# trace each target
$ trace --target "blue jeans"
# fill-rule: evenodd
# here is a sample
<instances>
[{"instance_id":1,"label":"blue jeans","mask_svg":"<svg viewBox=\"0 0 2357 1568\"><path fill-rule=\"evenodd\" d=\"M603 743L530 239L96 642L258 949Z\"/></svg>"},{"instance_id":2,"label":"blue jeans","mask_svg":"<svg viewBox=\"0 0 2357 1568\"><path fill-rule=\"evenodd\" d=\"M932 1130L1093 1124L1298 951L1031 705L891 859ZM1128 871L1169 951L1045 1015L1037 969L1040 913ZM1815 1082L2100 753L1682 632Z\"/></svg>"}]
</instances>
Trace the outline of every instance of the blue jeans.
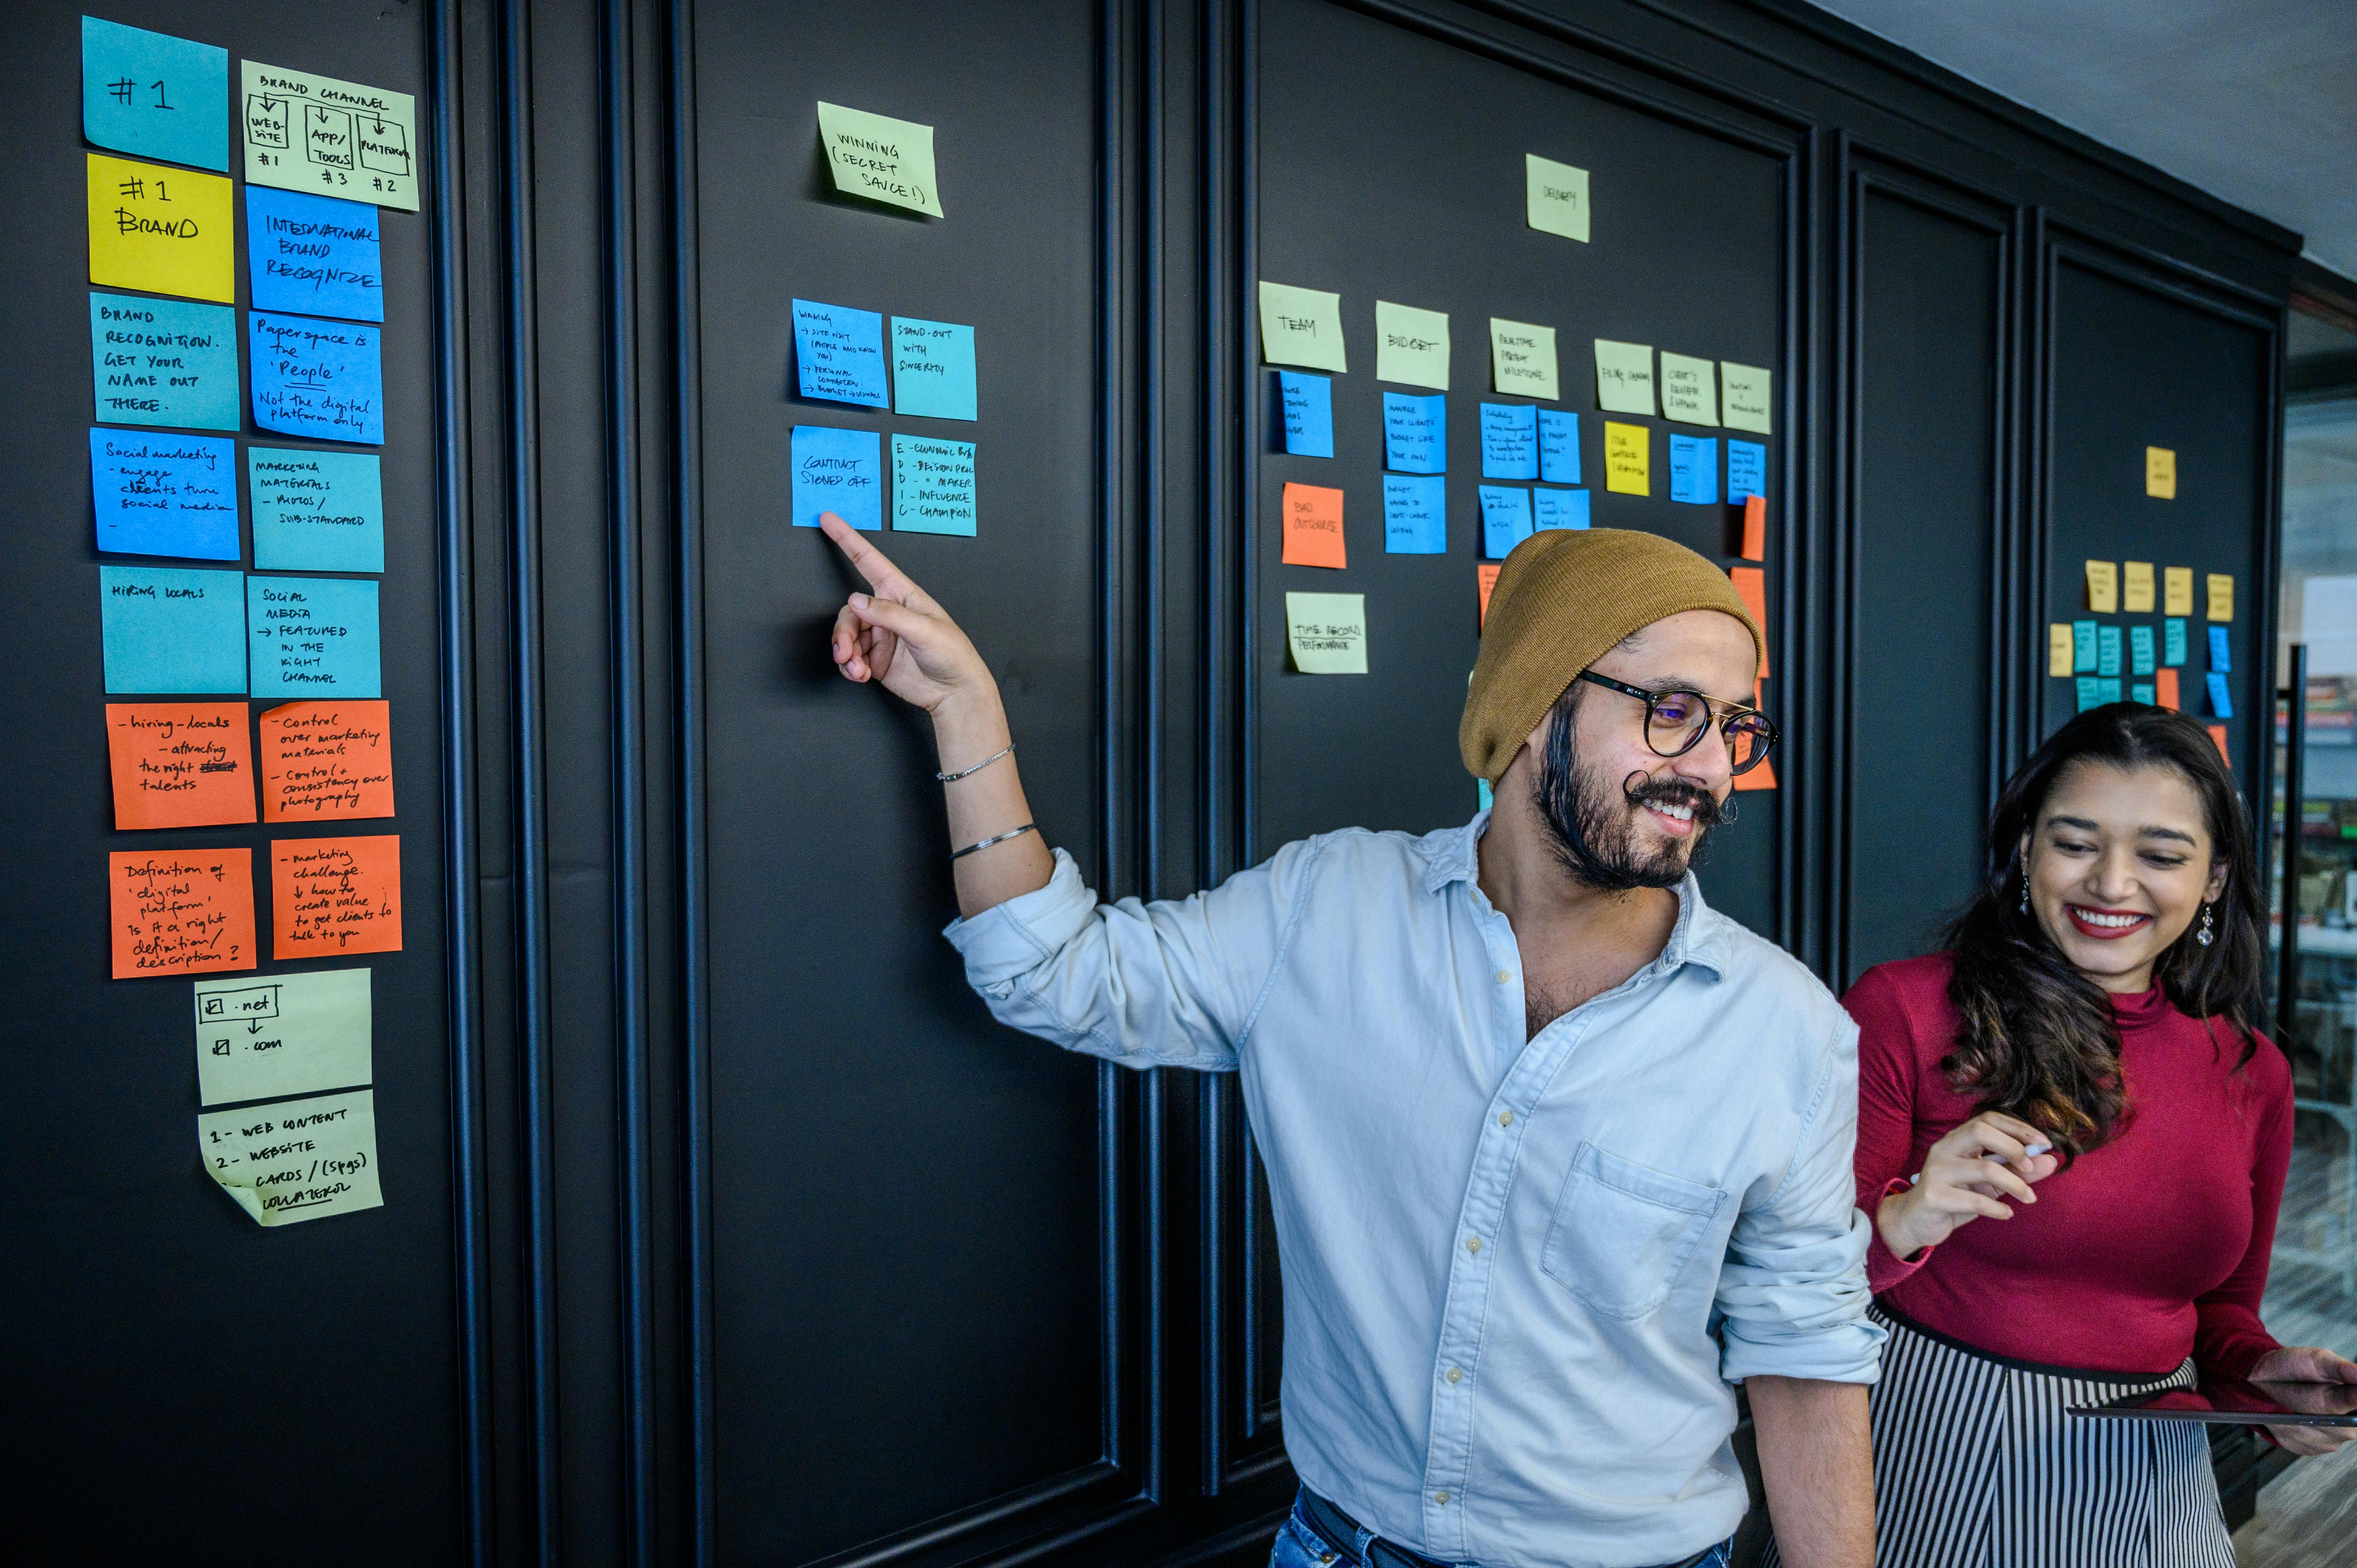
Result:
<instances>
[{"instance_id":1,"label":"blue jeans","mask_svg":"<svg viewBox=\"0 0 2357 1568\"><path fill-rule=\"evenodd\" d=\"M1352 1552L1337 1553L1310 1525L1298 1501L1275 1536L1269 1568L1366 1568L1364 1553L1367 1543L1364 1532ZM1732 1540L1714 1547L1696 1568L1727 1568Z\"/></svg>"}]
</instances>

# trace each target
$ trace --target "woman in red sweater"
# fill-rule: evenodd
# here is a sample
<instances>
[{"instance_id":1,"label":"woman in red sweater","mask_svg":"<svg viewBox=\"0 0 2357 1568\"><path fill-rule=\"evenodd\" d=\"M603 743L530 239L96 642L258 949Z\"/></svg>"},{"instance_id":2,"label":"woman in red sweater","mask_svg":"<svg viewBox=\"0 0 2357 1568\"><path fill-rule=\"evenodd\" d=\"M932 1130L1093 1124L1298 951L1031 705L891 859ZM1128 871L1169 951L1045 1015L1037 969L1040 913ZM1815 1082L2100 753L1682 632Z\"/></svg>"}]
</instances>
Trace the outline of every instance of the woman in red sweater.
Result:
<instances>
[{"instance_id":1,"label":"woman in red sweater","mask_svg":"<svg viewBox=\"0 0 2357 1568\"><path fill-rule=\"evenodd\" d=\"M2325 1349L2280 1347L2258 1316L2292 1137L2293 1091L2287 1062L2249 1023L2261 994L2262 906L2249 830L2233 778L2202 728L2179 713L2122 703L2079 714L2036 753L2003 791L1991 820L1987 881L1949 931L1950 951L1871 969L1845 999L1860 1027L1857 1200L1877 1229L1867 1263L1877 1317L1891 1333L1872 1408L1879 1563L1886 1567L2233 1568L2202 1425L2071 1418L2064 1407L2195 1382L2200 1374L2357 1383L2357 1365ZM2304 1453L2338 1447L2345 1432L2284 1426L2276 1440Z\"/></svg>"}]
</instances>

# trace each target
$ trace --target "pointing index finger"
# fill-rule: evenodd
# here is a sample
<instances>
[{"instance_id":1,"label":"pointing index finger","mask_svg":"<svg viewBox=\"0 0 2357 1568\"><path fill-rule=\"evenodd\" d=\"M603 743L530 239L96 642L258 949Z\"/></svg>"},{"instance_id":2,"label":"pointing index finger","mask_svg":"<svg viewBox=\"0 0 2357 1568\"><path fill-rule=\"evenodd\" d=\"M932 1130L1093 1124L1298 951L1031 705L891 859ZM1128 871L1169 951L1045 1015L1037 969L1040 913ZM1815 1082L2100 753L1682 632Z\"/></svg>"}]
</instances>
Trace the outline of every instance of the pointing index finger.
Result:
<instances>
[{"instance_id":1,"label":"pointing index finger","mask_svg":"<svg viewBox=\"0 0 2357 1568\"><path fill-rule=\"evenodd\" d=\"M877 596L926 611L934 607L928 595L888 559L836 514L830 511L821 513L820 530L840 548Z\"/></svg>"}]
</instances>

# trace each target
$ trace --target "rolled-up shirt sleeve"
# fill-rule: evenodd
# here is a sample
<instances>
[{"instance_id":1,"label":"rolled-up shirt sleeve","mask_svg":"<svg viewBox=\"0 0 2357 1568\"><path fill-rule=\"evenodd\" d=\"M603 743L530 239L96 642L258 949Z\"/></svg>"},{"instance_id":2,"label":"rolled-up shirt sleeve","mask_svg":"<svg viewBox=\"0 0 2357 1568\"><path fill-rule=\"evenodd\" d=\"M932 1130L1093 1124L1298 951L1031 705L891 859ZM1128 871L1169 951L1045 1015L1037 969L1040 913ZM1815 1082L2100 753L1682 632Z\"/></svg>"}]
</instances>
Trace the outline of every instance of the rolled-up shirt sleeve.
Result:
<instances>
[{"instance_id":1,"label":"rolled-up shirt sleeve","mask_svg":"<svg viewBox=\"0 0 2357 1568\"><path fill-rule=\"evenodd\" d=\"M1872 1227L1856 1206L1853 1156L1857 1128L1857 1028L1845 1020L1824 1051L1792 1165L1768 1200L1738 1215L1716 1299L1722 1319L1722 1374L1730 1383L1756 1374L1860 1383L1876 1381L1885 1332L1865 1316L1870 1301L1864 1265Z\"/></svg>"}]
</instances>

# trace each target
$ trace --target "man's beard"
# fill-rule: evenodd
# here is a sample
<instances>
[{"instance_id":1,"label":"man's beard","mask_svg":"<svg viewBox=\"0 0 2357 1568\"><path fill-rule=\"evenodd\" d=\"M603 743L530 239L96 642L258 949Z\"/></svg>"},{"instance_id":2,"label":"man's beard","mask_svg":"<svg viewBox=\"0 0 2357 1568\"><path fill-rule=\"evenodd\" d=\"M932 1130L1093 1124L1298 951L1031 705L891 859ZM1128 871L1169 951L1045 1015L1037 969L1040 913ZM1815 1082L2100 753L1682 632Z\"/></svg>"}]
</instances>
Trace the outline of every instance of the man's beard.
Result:
<instances>
[{"instance_id":1,"label":"man's beard","mask_svg":"<svg viewBox=\"0 0 2357 1568\"><path fill-rule=\"evenodd\" d=\"M1535 805L1553 853L1569 875L1586 886L1603 891L1674 887L1683 877L1713 826L1735 820L1734 803L1720 804L1708 791L1674 777L1657 779L1639 771L1615 785L1579 764L1572 742L1575 703L1558 707L1533 787ZM1692 808L1694 832L1688 839L1645 849L1638 840L1639 813L1650 803Z\"/></svg>"}]
</instances>

